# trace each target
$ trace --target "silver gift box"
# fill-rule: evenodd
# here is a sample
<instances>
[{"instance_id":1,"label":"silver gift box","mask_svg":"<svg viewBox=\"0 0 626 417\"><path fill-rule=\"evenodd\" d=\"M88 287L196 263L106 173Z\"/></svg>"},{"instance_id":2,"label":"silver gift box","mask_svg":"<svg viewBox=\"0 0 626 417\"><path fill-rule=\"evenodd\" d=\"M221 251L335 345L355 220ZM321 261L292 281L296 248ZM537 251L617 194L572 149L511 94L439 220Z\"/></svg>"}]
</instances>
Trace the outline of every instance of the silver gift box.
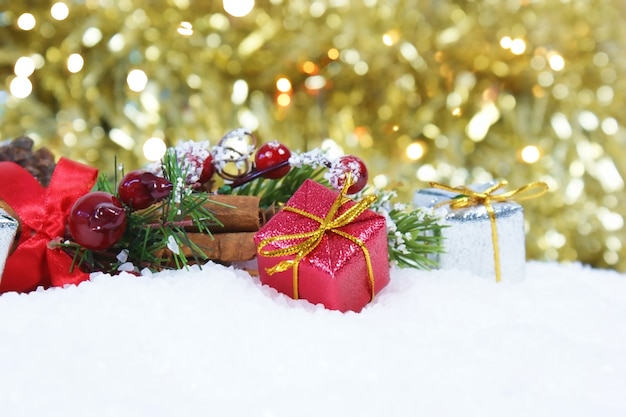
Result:
<instances>
[{"instance_id":1,"label":"silver gift box","mask_svg":"<svg viewBox=\"0 0 626 417\"><path fill-rule=\"evenodd\" d=\"M496 281L496 265L494 255L494 245L491 221L486 207L481 205L460 209L451 209L448 204L437 205L452 199L460 194L434 188L426 188L415 192L413 202L415 206L435 209L435 213L441 217L441 223L446 226L442 230L444 253L438 255L437 259L440 269L469 271L477 275ZM524 216L522 206L516 202L495 202L491 204L496 216L497 243L499 254L500 275L501 281L520 281L524 279L526 261ZM469 186L472 191L480 192L490 188L494 183Z\"/></svg>"},{"instance_id":2,"label":"silver gift box","mask_svg":"<svg viewBox=\"0 0 626 417\"><path fill-rule=\"evenodd\" d=\"M18 228L18 222L13 218L4 210L0 207L0 282L7 258L12 245Z\"/></svg>"}]
</instances>

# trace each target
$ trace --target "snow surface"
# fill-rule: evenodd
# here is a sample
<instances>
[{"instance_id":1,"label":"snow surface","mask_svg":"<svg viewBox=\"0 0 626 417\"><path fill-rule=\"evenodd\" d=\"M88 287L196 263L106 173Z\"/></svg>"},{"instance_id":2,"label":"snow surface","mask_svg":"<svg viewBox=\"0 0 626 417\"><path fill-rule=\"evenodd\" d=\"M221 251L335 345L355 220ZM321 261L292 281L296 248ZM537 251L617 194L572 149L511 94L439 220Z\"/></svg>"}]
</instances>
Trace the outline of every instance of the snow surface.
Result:
<instances>
[{"instance_id":1,"label":"snow surface","mask_svg":"<svg viewBox=\"0 0 626 417\"><path fill-rule=\"evenodd\" d=\"M125 273L116 277L101 275L76 287L42 290L27 294L8 293L0 296L0 417L197 416L331 416L346 417L388 416L609 417L626 415L626 274L590 269L578 264L528 263L524 282L499 284L463 272L392 270L392 283L359 314L334 312L283 296L242 271L210 264L203 268L137 277Z\"/></svg>"}]
</instances>

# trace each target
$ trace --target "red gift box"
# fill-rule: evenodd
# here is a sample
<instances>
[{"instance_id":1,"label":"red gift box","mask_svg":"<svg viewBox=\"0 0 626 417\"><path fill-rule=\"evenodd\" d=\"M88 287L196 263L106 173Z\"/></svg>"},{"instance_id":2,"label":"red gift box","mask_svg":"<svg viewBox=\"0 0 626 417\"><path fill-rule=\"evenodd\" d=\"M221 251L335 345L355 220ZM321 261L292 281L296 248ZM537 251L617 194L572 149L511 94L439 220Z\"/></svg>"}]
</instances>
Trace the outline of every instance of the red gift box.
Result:
<instances>
[{"instance_id":1,"label":"red gift box","mask_svg":"<svg viewBox=\"0 0 626 417\"><path fill-rule=\"evenodd\" d=\"M346 198L344 194L333 191L311 180L306 180L286 204L284 208L274 216L255 234L260 281L296 299L301 298L315 304L320 303L327 308L344 312L350 310L358 312L384 288L390 280L386 225L385 218L367 208L376 197L369 196L357 203Z\"/></svg>"}]
</instances>

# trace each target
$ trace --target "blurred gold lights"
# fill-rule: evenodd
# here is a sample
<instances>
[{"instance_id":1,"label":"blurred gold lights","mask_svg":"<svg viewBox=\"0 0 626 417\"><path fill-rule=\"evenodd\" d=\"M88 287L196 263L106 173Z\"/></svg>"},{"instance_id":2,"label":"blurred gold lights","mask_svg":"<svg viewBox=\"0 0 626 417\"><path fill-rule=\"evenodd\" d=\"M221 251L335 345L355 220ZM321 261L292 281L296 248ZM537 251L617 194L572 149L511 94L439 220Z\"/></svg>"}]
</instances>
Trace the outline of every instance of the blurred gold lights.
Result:
<instances>
[{"instance_id":1,"label":"blurred gold lights","mask_svg":"<svg viewBox=\"0 0 626 417\"><path fill-rule=\"evenodd\" d=\"M225 11L232 16L237 17L243 17L249 14L252 10L254 8L255 2L254 0L223 0L223 6Z\"/></svg>"},{"instance_id":2,"label":"blurred gold lights","mask_svg":"<svg viewBox=\"0 0 626 417\"><path fill-rule=\"evenodd\" d=\"M286 107L290 105L291 101L292 89L292 85L288 78L284 77L280 77L276 82L276 88L278 93L276 97L276 103L282 107Z\"/></svg>"},{"instance_id":3,"label":"blurred gold lights","mask_svg":"<svg viewBox=\"0 0 626 417\"><path fill-rule=\"evenodd\" d=\"M143 149L143 153L145 157L148 161L157 161L161 159L165 154L167 149L167 145L163 139L159 137L151 137L144 142Z\"/></svg>"},{"instance_id":4,"label":"blurred gold lights","mask_svg":"<svg viewBox=\"0 0 626 417\"><path fill-rule=\"evenodd\" d=\"M13 78L9 85L9 90L12 95L18 99L22 99L28 97L32 92L33 87L31 81L26 77L16 76L18 77Z\"/></svg>"},{"instance_id":5,"label":"blurred gold lights","mask_svg":"<svg viewBox=\"0 0 626 417\"><path fill-rule=\"evenodd\" d=\"M305 78L303 85L307 93L311 95L315 95L321 90L327 87L327 78L319 73L320 69L319 65L312 61L305 61L299 65L299 70L309 76ZM291 81L287 77L283 76L276 80L276 88L277 92L276 97L276 104L282 108L287 107L291 104L294 96L294 88ZM334 60L339 58L339 50L332 48L328 50L327 55L329 59Z\"/></svg>"},{"instance_id":6,"label":"blurred gold lights","mask_svg":"<svg viewBox=\"0 0 626 417\"><path fill-rule=\"evenodd\" d=\"M16 76L21 77L28 77L34 73L35 69L35 60L31 57L20 57L16 62L14 66L14 72Z\"/></svg>"},{"instance_id":7,"label":"blurred gold lights","mask_svg":"<svg viewBox=\"0 0 626 417\"><path fill-rule=\"evenodd\" d=\"M56 20L61 21L65 19L69 16L69 8L65 3L61 2L57 2L52 5L51 8L50 12L52 17Z\"/></svg>"},{"instance_id":8,"label":"blurred gold lights","mask_svg":"<svg viewBox=\"0 0 626 417\"><path fill-rule=\"evenodd\" d=\"M552 192L528 204L527 226L529 235L527 251L530 258L577 260L626 269L626 246L623 241L626 200L625 118L620 110L625 105L626 71L621 51L626 49L621 19L626 3L614 1L599 9L590 2L561 1L459 2L438 0L437 7L396 8L383 1L304 0L224 0L220 2L164 1L158 9L151 0L57 0L28 2L16 0L0 11L0 28L10 32L1 54L0 141L25 133L52 150L108 169L113 156L128 165L160 160L166 148L181 140L213 140L230 129L242 126L257 133L260 140L281 140L294 149L324 148L335 154L354 153L366 160L375 187L395 187L401 200L431 180L454 185L480 183L503 177L516 186L533 181L546 181Z\"/></svg>"},{"instance_id":9,"label":"blurred gold lights","mask_svg":"<svg viewBox=\"0 0 626 417\"><path fill-rule=\"evenodd\" d=\"M187 21L182 21L184 22L181 22L177 30L178 33L183 36L189 36L193 35L193 27L191 23Z\"/></svg>"},{"instance_id":10,"label":"blurred gold lights","mask_svg":"<svg viewBox=\"0 0 626 417\"><path fill-rule=\"evenodd\" d=\"M420 140L421 141L415 141L407 145L405 152L407 158L412 161L417 161L423 159L429 149L425 142ZM539 161L542 155L541 150L536 145L528 145L519 150L519 159L526 164L533 164Z\"/></svg>"},{"instance_id":11,"label":"blurred gold lights","mask_svg":"<svg viewBox=\"0 0 626 417\"><path fill-rule=\"evenodd\" d=\"M28 31L34 29L37 23L35 18L33 14L29 13L23 13L18 17L17 21L17 25L21 30Z\"/></svg>"},{"instance_id":12,"label":"blurred gold lights","mask_svg":"<svg viewBox=\"0 0 626 417\"><path fill-rule=\"evenodd\" d=\"M33 85L29 78L34 73L36 66L33 57L21 57L16 62L14 66L15 77L9 82L9 91L13 97L20 99L26 98L33 92ZM241 17L246 15L254 8L254 0L241 1L237 0L224 0L224 9L233 16ZM145 72L139 69L134 69L127 75L127 84L130 91L141 92L145 89L148 82L148 78ZM102 39L102 32L97 27L90 27L85 30L81 43L86 47L92 47L98 44ZM66 67L68 72L73 74L81 71L85 65L84 57L79 53L71 53L66 60ZM70 13L70 7L65 2L55 2L50 9L50 14L53 19L60 21L67 19ZM28 32L36 27L37 21L34 15L30 13L22 13L16 20L17 28ZM124 38L119 34L115 34L109 41L109 49L114 52L119 51L125 46ZM182 21L177 29L178 34L187 37L193 35L193 27L190 22ZM42 59L39 68L43 63L43 58L37 56Z\"/></svg>"},{"instance_id":13,"label":"blurred gold lights","mask_svg":"<svg viewBox=\"0 0 626 417\"><path fill-rule=\"evenodd\" d=\"M141 92L145 89L148 82L148 78L146 74L143 70L137 69L132 69L128 74L127 79L127 83L130 90L136 92Z\"/></svg>"},{"instance_id":14,"label":"blurred gold lights","mask_svg":"<svg viewBox=\"0 0 626 417\"><path fill-rule=\"evenodd\" d=\"M84 65L84 61L83 57L79 54L77 53L73 53L68 57L67 62L67 68L70 73L77 73L82 70L82 69Z\"/></svg>"},{"instance_id":15,"label":"blurred gold lights","mask_svg":"<svg viewBox=\"0 0 626 417\"><path fill-rule=\"evenodd\" d=\"M506 36L500 39L500 44L502 48L510 50L514 55L522 55L526 50L526 43L523 39L519 38L513 38Z\"/></svg>"},{"instance_id":16,"label":"blurred gold lights","mask_svg":"<svg viewBox=\"0 0 626 417\"><path fill-rule=\"evenodd\" d=\"M528 145L523 148L520 152L520 156L523 162L530 164L535 163L541 158L541 153L538 147L533 145Z\"/></svg>"},{"instance_id":17,"label":"blurred gold lights","mask_svg":"<svg viewBox=\"0 0 626 417\"><path fill-rule=\"evenodd\" d=\"M409 159L415 161L416 161L422 158L426 152L425 146L423 143L419 142L414 142L407 146L406 150L406 154Z\"/></svg>"}]
</instances>

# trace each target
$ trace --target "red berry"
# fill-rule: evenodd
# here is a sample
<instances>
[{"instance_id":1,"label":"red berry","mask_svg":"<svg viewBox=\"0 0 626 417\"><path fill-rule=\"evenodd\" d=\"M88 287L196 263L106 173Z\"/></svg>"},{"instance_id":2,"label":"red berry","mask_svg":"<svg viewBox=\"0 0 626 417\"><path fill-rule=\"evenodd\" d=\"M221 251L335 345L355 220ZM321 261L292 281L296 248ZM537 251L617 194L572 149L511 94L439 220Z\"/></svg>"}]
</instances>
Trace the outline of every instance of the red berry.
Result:
<instances>
[{"instance_id":1,"label":"red berry","mask_svg":"<svg viewBox=\"0 0 626 417\"><path fill-rule=\"evenodd\" d=\"M257 170L262 171L276 166L289 160L291 153L289 149L284 145L276 141L272 141L264 144L259 147L255 155L255 163ZM291 167L288 164L269 171L261 175L265 178L272 179L278 179L284 177L289 172Z\"/></svg>"},{"instance_id":2,"label":"red berry","mask_svg":"<svg viewBox=\"0 0 626 417\"><path fill-rule=\"evenodd\" d=\"M69 230L74 240L79 244L85 248L93 250L102 250L110 247L120 240L124 233L126 228L126 213L120 201L114 196L105 192L98 191L86 194L78 199L73 206L68 217L68 222Z\"/></svg>"},{"instance_id":3,"label":"red berry","mask_svg":"<svg viewBox=\"0 0 626 417\"><path fill-rule=\"evenodd\" d=\"M213 176L215 172L215 168L213 164L213 157L210 153L203 162L202 169L198 182L201 184L208 182Z\"/></svg>"},{"instance_id":4,"label":"red berry","mask_svg":"<svg viewBox=\"0 0 626 417\"><path fill-rule=\"evenodd\" d=\"M330 177L331 185L337 189L342 189L345 183L347 177L347 173L350 173L352 184L347 190L347 194L355 194L362 190L366 185L368 181L368 172L365 163L358 157L351 155L341 156L337 161L335 161L330 169Z\"/></svg>"},{"instance_id":5,"label":"red berry","mask_svg":"<svg viewBox=\"0 0 626 417\"><path fill-rule=\"evenodd\" d=\"M168 197L173 189L173 185L166 179L149 172L143 171L132 171L123 177L118 187L118 193L121 200L132 209L137 210L144 209L159 201Z\"/></svg>"}]
</instances>

